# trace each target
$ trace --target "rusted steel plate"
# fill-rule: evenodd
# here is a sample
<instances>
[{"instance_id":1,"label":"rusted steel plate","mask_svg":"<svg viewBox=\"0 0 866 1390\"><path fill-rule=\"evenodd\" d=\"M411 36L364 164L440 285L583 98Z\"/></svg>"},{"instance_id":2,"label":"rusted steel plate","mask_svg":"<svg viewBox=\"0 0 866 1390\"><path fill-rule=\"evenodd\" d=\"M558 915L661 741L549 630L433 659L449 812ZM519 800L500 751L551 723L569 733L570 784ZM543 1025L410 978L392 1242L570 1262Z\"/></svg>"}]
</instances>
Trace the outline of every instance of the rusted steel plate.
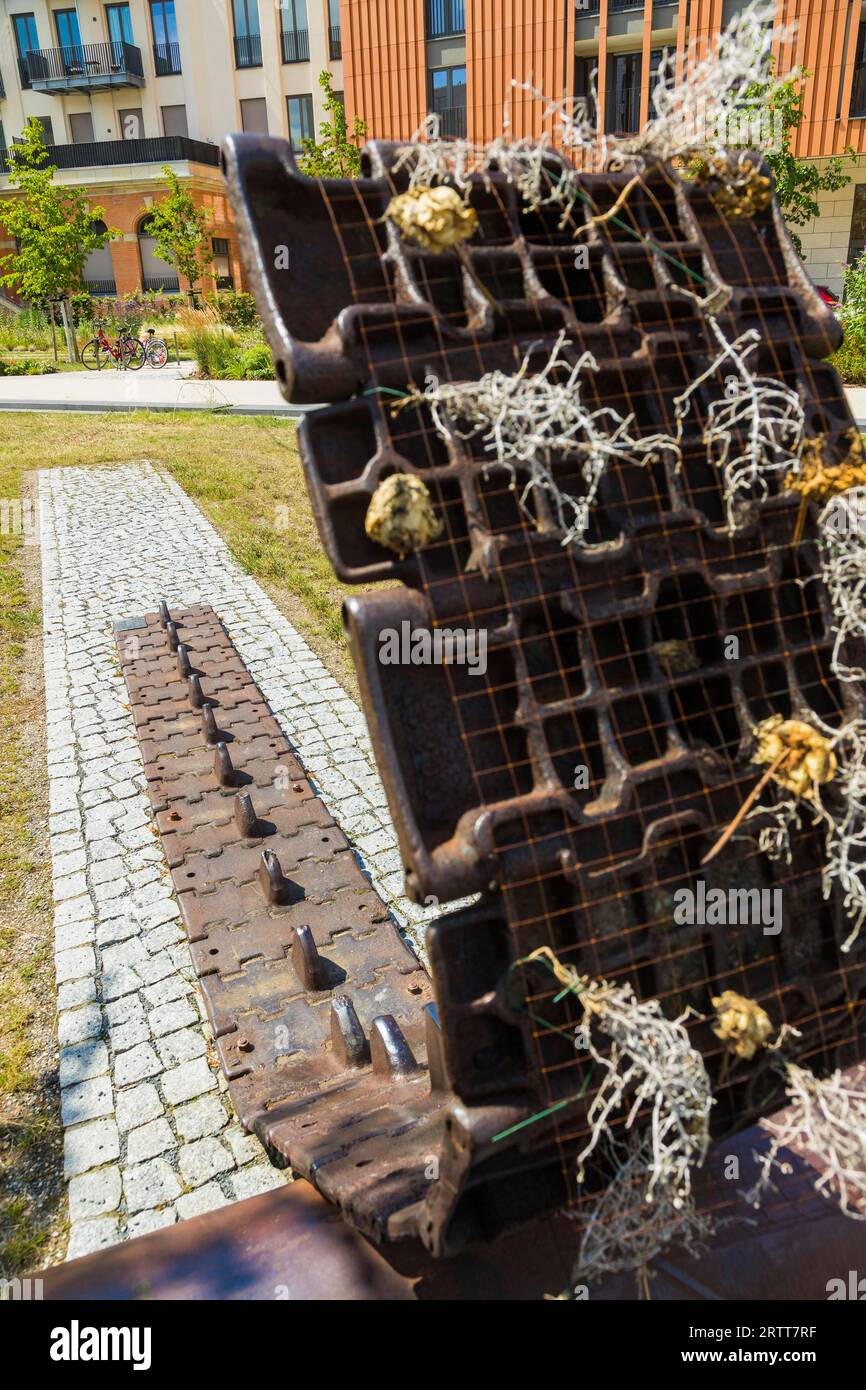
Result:
<instances>
[{"instance_id":1,"label":"rusted steel plate","mask_svg":"<svg viewBox=\"0 0 866 1390\"><path fill-rule=\"evenodd\" d=\"M708 1023L713 995L735 989L799 1031L787 1050L821 1074L864 1057L866 933L843 954L850 925L838 893L822 897L823 833L805 817L789 865L738 841L703 870L700 862L754 785L752 727L773 713L839 724L862 710L863 688L831 674L831 609L817 575L814 515L799 546L790 546L800 500L777 483L746 507L735 535L729 535L720 478L704 443L711 403L725 399L729 363L714 367L719 341L693 293L696 284L729 343L757 331L751 369L794 390L829 459L841 458L853 420L837 373L823 361L841 332L804 273L777 206L738 221L721 216L704 189L661 164L645 170L613 221L586 223L614 206L634 171L584 176L570 224L558 208L528 212L502 174L473 180L469 196L482 230L462 247L432 257L404 239L385 209L408 186L403 147L371 142L358 180L313 180L300 175L285 141L231 136L224 159L246 261L287 398L333 404L306 416L298 435L322 541L339 577L352 584L392 578L406 587L349 600L346 624L369 726L398 833L410 895L447 901L481 891L481 905L436 923L429 939L448 1080L455 1093L444 1150L462 1189L453 1225L480 1236L559 1203L580 1204L575 1162L593 1092L586 1055L572 1044L581 1009L542 973L517 964L543 944L581 973L629 985L672 1015L692 1006L691 1034L712 1073L714 1133L734 1132L780 1103L780 1082L765 1053L732 1066ZM682 439L682 468L665 458L641 467L620 461L603 474L585 546L565 545L558 519L539 489L527 516L508 477L482 448L453 431L443 440L427 408L394 400L433 376L456 383L546 360L561 333L568 370L587 352L599 367L582 378L586 404L631 418L638 436L677 433L676 397L702 378ZM400 560L367 537L363 521L376 487L394 471L423 479L444 529L436 541ZM713 889L781 892L780 929L765 933L759 924L676 921L676 894ZM383 632L486 633L487 668L380 660ZM579 495L585 453L551 463L562 491ZM690 649L690 663L671 670L658 648L675 641ZM292 273L276 270L272 247L290 246ZM577 266L575 233L590 247L587 267ZM562 1103L547 1120L516 1130L515 1125Z\"/></svg>"},{"instance_id":2,"label":"rusted steel plate","mask_svg":"<svg viewBox=\"0 0 866 1390\"><path fill-rule=\"evenodd\" d=\"M259 1136L273 1154L307 1176L362 1228L382 1239L395 1219L411 1234L415 1207L430 1183L425 1173L440 1144L442 1092L431 1090L427 1043L438 1031L423 1007L432 999L429 980L366 881L345 838L312 787L213 609L197 607L150 615L136 634L118 633L120 652L145 765L146 782L233 1103L244 1126Z\"/></svg>"}]
</instances>

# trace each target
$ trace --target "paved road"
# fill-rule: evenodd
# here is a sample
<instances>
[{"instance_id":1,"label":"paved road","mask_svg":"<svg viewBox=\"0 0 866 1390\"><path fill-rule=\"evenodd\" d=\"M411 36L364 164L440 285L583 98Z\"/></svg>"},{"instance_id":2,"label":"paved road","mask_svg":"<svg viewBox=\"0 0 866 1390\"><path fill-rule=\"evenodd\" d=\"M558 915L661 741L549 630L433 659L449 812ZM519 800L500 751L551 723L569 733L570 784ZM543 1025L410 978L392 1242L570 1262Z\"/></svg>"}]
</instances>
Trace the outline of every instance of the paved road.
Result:
<instances>
[{"instance_id":1,"label":"paved road","mask_svg":"<svg viewBox=\"0 0 866 1390\"><path fill-rule=\"evenodd\" d=\"M159 372L147 367L137 372L120 372L115 370L68 372L39 377L0 377L0 410L84 411L93 412L144 409L163 411L224 409L235 414L285 415L291 418L303 415L308 407L286 405L275 382L223 382L190 380L193 363L169 364Z\"/></svg>"}]
</instances>

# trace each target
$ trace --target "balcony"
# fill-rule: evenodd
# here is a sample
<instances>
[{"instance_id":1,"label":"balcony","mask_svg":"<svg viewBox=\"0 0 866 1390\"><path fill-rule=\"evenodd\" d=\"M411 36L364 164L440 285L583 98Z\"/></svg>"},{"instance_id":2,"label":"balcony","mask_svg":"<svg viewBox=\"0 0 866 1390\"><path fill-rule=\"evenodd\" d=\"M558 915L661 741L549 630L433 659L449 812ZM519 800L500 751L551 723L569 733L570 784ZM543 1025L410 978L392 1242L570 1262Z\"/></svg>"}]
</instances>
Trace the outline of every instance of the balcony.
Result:
<instances>
[{"instance_id":1,"label":"balcony","mask_svg":"<svg viewBox=\"0 0 866 1390\"><path fill-rule=\"evenodd\" d=\"M169 276L142 276L142 287L145 292L152 293L178 294L180 290L180 283L178 278Z\"/></svg>"},{"instance_id":2,"label":"balcony","mask_svg":"<svg viewBox=\"0 0 866 1390\"><path fill-rule=\"evenodd\" d=\"M83 288L91 295L95 297L113 297L118 293L115 280L89 280L85 279L83 282Z\"/></svg>"},{"instance_id":3,"label":"balcony","mask_svg":"<svg viewBox=\"0 0 866 1390\"><path fill-rule=\"evenodd\" d=\"M90 92L94 90L133 87L139 88L145 85L141 51L133 45L121 42L85 44L53 49L32 50L26 55L27 83L33 90L46 93L69 92Z\"/></svg>"},{"instance_id":4,"label":"balcony","mask_svg":"<svg viewBox=\"0 0 866 1390\"><path fill-rule=\"evenodd\" d=\"M645 7L643 0L608 0L608 13L631 10L643 11ZM580 0L576 0L576 15L577 19L587 16L598 15L600 8L599 0L586 0L583 4Z\"/></svg>"},{"instance_id":5,"label":"balcony","mask_svg":"<svg viewBox=\"0 0 866 1390\"><path fill-rule=\"evenodd\" d=\"M466 138L467 129L467 110L466 105L434 109L434 113L439 119L440 136Z\"/></svg>"},{"instance_id":6,"label":"balcony","mask_svg":"<svg viewBox=\"0 0 866 1390\"><path fill-rule=\"evenodd\" d=\"M309 35L307 30L283 29L281 33L282 60L284 64L291 64L309 61Z\"/></svg>"},{"instance_id":7,"label":"balcony","mask_svg":"<svg viewBox=\"0 0 866 1390\"><path fill-rule=\"evenodd\" d=\"M332 26L329 27L329 53L331 61L338 61L342 59L342 49L341 30L340 26Z\"/></svg>"},{"instance_id":8,"label":"balcony","mask_svg":"<svg viewBox=\"0 0 866 1390\"><path fill-rule=\"evenodd\" d=\"M426 0L426 35L428 39L439 39L465 33L465 0Z\"/></svg>"},{"instance_id":9,"label":"balcony","mask_svg":"<svg viewBox=\"0 0 866 1390\"><path fill-rule=\"evenodd\" d=\"M174 43L153 45L155 73L157 77L181 74L182 70L179 45Z\"/></svg>"},{"instance_id":10,"label":"balcony","mask_svg":"<svg viewBox=\"0 0 866 1390\"><path fill-rule=\"evenodd\" d=\"M165 136L148 139L105 141L47 146L48 162L59 169L71 169L129 164L193 162L218 166L220 161L220 147L181 136ZM3 149L0 153L0 174L9 174L8 152Z\"/></svg>"},{"instance_id":11,"label":"balcony","mask_svg":"<svg viewBox=\"0 0 866 1390\"><path fill-rule=\"evenodd\" d=\"M235 63L237 69L260 67L262 62L261 39L259 35L250 35L242 36L234 35L234 45Z\"/></svg>"}]
</instances>

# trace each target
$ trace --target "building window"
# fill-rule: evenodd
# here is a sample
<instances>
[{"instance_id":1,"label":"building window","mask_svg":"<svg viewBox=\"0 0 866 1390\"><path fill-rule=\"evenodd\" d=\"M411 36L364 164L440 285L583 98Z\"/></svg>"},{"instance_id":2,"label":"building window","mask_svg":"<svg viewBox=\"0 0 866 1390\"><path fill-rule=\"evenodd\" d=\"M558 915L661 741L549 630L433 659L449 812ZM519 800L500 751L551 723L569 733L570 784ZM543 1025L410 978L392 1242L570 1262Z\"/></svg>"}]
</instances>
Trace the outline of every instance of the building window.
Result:
<instances>
[{"instance_id":1,"label":"building window","mask_svg":"<svg viewBox=\"0 0 866 1390\"><path fill-rule=\"evenodd\" d=\"M641 52L609 55L608 61L607 82L608 87L606 129L607 133L626 134L636 132L639 127L640 101Z\"/></svg>"},{"instance_id":2,"label":"building window","mask_svg":"<svg viewBox=\"0 0 866 1390\"><path fill-rule=\"evenodd\" d=\"M94 132L92 116L90 112L83 112L70 114L70 130L72 143L77 144L94 143Z\"/></svg>"},{"instance_id":3,"label":"building window","mask_svg":"<svg viewBox=\"0 0 866 1390\"><path fill-rule=\"evenodd\" d=\"M180 286L176 269L160 258L156 249L156 242L150 231L151 216L147 214L140 223L138 230L138 239L142 280L142 287L150 292L178 293Z\"/></svg>"},{"instance_id":4,"label":"building window","mask_svg":"<svg viewBox=\"0 0 866 1390\"><path fill-rule=\"evenodd\" d=\"M438 38L465 33L465 0L426 0L426 30L428 38Z\"/></svg>"},{"instance_id":5,"label":"building window","mask_svg":"<svg viewBox=\"0 0 866 1390\"><path fill-rule=\"evenodd\" d=\"M266 98L254 98L240 100L241 123L243 132L269 134Z\"/></svg>"},{"instance_id":6,"label":"building window","mask_svg":"<svg viewBox=\"0 0 866 1390\"><path fill-rule=\"evenodd\" d=\"M53 125L52 117L42 116L30 117L36 120L39 124L41 128L43 144L50 146L54 144Z\"/></svg>"},{"instance_id":7,"label":"building window","mask_svg":"<svg viewBox=\"0 0 866 1390\"><path fill-rule=\"evenodd\" d=\"M39 44L35 16L30 13L11 16L16 42L18 56L20 80L22 88L29 88L31 84L28 68L27 59L29 53L38 51Z\"/></svg>"},{"instance_id":8,"label":"building window","mask_svg":"<svg viewBox=\"0 0 866 1390\"><path fill-rule=\"evenodd\" d=\"M83 55L79 23L77 11L73 9L55 10L53 15L59 46L62 52L62 61L68 70L81 71L83 64Z\"/></svg>"},{"instance_id":9,"label":"building window","mask_svg":"<svg viewBox=\"0 0 866 1390\"><path fill-rule=\"evenodd\" d=\"M855 263L866 248L866 184L855 185L851 226L847 260L849 265Z\"/></svg>"},{"instance_id":10,"label":"building window","mask_svg":"<svg viewBox=\"0 0 866 1390\"><path fill-rule=\"evenodd\" d=\"M594 96L594 88L592 78L593 73L597 68L597 57L579 57L575 59L574 94L576 98L589 98Z\"/></svg>"},{"instance_id":11,"label":"building window","mask_svg":"<svg viewBox=\"0 0 866 1390\"><path fill-rule=\"evenodd\" d=\"M188 137L188 129L187 112L184 104L163 106L161 109L163 130L164 135L168 137Z\"/></svg>"},{"instance_id":12,"label":"building window","mask_svg":"<svg viewBox=\"0 0 866 1390\"><path fill-rule=\"evenodd\" d=\"M110 243L106 243L102 248L92 251L88 256L82 272L82 280L85 288L93 295L116 295L115 275ZM93 230L101 235L107 232L106 224L100 220L95 220L92 225Z\"/></svg>"},{"instance_id":13,"label":"building window","mask_svg":"<svg viewBox=\"0 0 866 1390\"><path fill-rule=\"evenodd\" d=\"M314 140L314 127L313 102L311 94L287 97L287 101L290 143L295 153L301 153L303 149L303 140Z\"/></svg>"},{"instance_id":14,"label":"building window","mask_svg":"<svg viewBox=\"0 0 866 1390\"><path fill-rule=\"evenodd\" d=\"M121 135L124 140L136 140L144 138L143 114L142 108L118 111L118 117L121 129Z\"/></svg>"},{"instance_id":15,"label":"building window","mask_svg":"<svg viewBox=\"0 0 866 1390\"><path fill-rule=\"evenodd\" d=\"M306 0L283 0L280 7L282 57L284 64L309 61L309 38Z\"/></svg>"},{"instance_id":16,"label":"building window","mask_svg":"<svg viewBox=\"0 0 866 1390\"><path fill-rule=\"evenodd\" d=\"M338 61L342 59L341 20L340 15L340 0L329 0L329 55L331 61Z\"/></svg>"},{"instance_id":17,"label":"building window","mask_svg":"<svg viewBox=\"0 0 866 1390\"><path fill-rule=\"evenodd\" d=\"M854 59L854 69L850 108L849 114L853 117L860 116L866 116L866 21L861 21L859 28Z\"/></svg>"},{"instance_id":18,"label":"building window","mask_svg":"<svg viewBox=\"0 0 866 1390\"><path fill-rule=\"evenodd\" d=\"M258 0L233 0L235 64L238 69L262 66L262 59L258 7Z\"/></svg>"},{"instance_id":19,"label":"building window","mask_svg":"<svg viewBox=\"0 0 866 1390\"><path fill-rule=\"evenodd\" d=\"M109 38L112 44L121 47L125 44L133 45L134 38L131 13L129 4L123 4L114 4L106 6L106 12Z\"/></svg>"},{"instance_id":20,"label":"building window","mask_svg":"<svg viewBox=\"0 0 866 1390\"><path fill-rule=\"evenodd\" d=\"M229 243L227 239L215 237L212 239L213 267L217 290L232 290L234 286L234 280L231 270L231 265L229 257Z\"/></svg>"},{"instance_id":21,"label":"building window","mask_svg":"<svg viewBox=\"0 0 866 1390\"><path fill-rule=\"evenodd\" d=\"M466 137L466 112L467 70L465 65L452 67L433 69L430 74L430 109L439 115L441 135Z\"/></svg>"},{"instance_id":22,"label":"building window","mask_svg":"<svg viewBox=\"0 0 866 1390\"><path fill-rule=\"evenodd\" d=\"M174 0L151 0L150 6L153 40L155 72L157 77L181 73L181 61Z\"/></svg>"}]
</instances>

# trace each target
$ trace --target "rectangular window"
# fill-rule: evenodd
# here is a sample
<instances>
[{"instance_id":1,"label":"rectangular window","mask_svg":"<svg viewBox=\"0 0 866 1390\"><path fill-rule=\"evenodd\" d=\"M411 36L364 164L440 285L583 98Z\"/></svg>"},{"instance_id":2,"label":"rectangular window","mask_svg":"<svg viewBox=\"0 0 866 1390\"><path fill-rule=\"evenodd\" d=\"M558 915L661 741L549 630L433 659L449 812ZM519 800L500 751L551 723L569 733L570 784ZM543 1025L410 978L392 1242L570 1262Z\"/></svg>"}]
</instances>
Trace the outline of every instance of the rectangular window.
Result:
<instances>
[{"instance_id":1,"label":"rectangular window","mask_svg":"<svg viewBox=\"0 0 866 1390\"><path fill-rule=\"evenodd\" d=\"M165 136L173 136L188 137L188 129L187 112L184 104L163 106L161 109L162 115L163 131Z\"/></svg>"},{"instance_id":2,"label":"rectangular window","mask_svg":"<svg viewBox=\"0 0 866 1390\"><path fill-rule=\"evenodd\" d=\"M854 189L854 196L848 253L847 259L849 264L854 264L866 248L866 184L857 184Z\"/></svg>"},{"instance_id":3,"label":"rectangular window","mask_svg":"<svg viewBox=\"0 0 866 1390\"><path fill-rule=\"evenodd\" d=\"M439 115L441 135L466 137L466 116L467 70L465 65L445 68L433 69L430 74L430 109Z\"/></svg>"},{"instance_id":4,"label":"rectangular window","mask_svg":"<svg viewBox=\"0 0 866 1390\"><path fill-rule=\"evenodd\" d=\"M340 0L329 0L329 54L331 61L338 61L342 59L341 20L340 15Z\"/></svg>"},{"instance_id":5,"label":"rectangular window","mask_svg":"<svg viewBox=\"0 0 866 1390\"><path fill-rule=\"evenodd\" d=\"M289 137L293 150L297 153L301 153L303 148L302 142L306 139L314 139L314 120L312 95L288 96L287 101L289 128Z\"/></svg>"},{"instance_id":6,"label":"rectangular window","mask_svg":"<svg viewBox=\"0 0 866 1390\"><path fill-rule=\"evenodd\" d=\"M73 9L54 10L54 21L56 29L59 47L66 51L63 56L66 61L70 59L81 61L81 36L77 11Z\"/></svg>"},{"instance_id":7,"label":"rectangular window","mask_svg":"<svg viewBox=\"0 0 866 1390\"><path fill-rule=\"evenodd\" d=\"M114 4L106 6L106 15L109 39L114 45L134 44L134 37L131 13L129 4L123 4Z\"/></svg>"},{"instance_id":8,"label":"rectangular window","mask_svg":"<svg viewBox=\"0 0 866 1390\"><path fill-rule=\"evenodd\" d=\"M641 52L609 55L607 80L608 86L606 132L620 134L636 133L639 125L641 61Z\"/></svg>"},{"instance_id":9,"label":"rectangular window","mask_svg":"<svg viewBox=\"0 0 866 1390\"><path fill-rule=\"evenodd\" d=\"M227 239L215 237L212 239L213 263L213 268L216 284L218 290L230 290L234 288L234 283L229 255L229 243Z\"/></svg>"},{"instance_id":10,"label":"rectangular window","mask_svg":"<svg viewBox=\"0 0 866 1390\"><path fill-rule=\"evenodd\" d=\"M281 38L283 63L291 63L304 62L309 60L309 38L306 0L283 0L280 7L281 19Z\"/></svg>"},{"instance_id":11,"label":"rectangular window","mask_svg":"<svg viewBox=\"0 0 866 1390\"><path fill-rule=\"evenodd\" d=\"M465 33L465 0L426 0L426 25L428 38L439 38Z\"/></svg>"},{"instance_id":12,"label":"rectangular window","mask_svg":"<svg viewBox=\"0 0 866 1390\"><path fill-rule=\"evenodd\" d=\"M262 98L254 98L240 101L242 128L243 132L269 134L266 99Z\"/></svg>"},{"instance_id":13,"label":"rectangular window","mask_svg":"<svg viewBox=\"0 0 866 1390\"><path fill-rule=\"evenodd\" d=\"M94 135L93 120L90 112L70 114L70 130L72 143L77 144L94 143Z\"/></svg>"},{"instance_id":14,"label":"rectangular window","mask_svg":"<svg viewBox=\"0 0 866 1390\"><path fill-rule=\"evenodd\" d=\"M850 108L849 114L853 117L866 115L866 21L861 21L859 28L854 58L854 69Z\"/></svg>"},{"instance_id":15,"label":"rectangular window","mask_svg":"<svg viewBox=\"0 0 866 1390\"><path fill-rule=\"evenodd\" d=\"M181 73L180 51L174 0L150 0L151 23L153 38L155 70L157 77Z\"/></svg>"},{"instance_id":16,"label":"rectangular window","mask_svg":"<svg viewBox=\"0 0 866 1390\"><path fill-rule=\"evenodd\" d=\"M54 145L53 125L52 118L44 116L35 117L42 129L42 138L45 145Z\"/></svg>"},{"instance_id":17,"label":"rectangular window","mask_svg":"<svg viewBox=\"0 0 866 1390\"><path fill-rule=\"evenodd\" d=\"M262 65L261 44L258 7L257 0L233 0L234 36L235 59L237 68L257 67Z\"/></svg>"},{"instance_id":18,"label":"rectangular window","mask_svg":"<svg viewBox=\"0 0 866 1390\"><path fill-rule=\"evenodd\" d=\"M27 62L27 58L29 53L38 51L39 45L35 16L31 13L11 15L13 28L15 35L21 82L23 89L31 86Z\"/></svg>"},{"instance_id":19,"label":"rectangular window","mask_svg":"<svg viewBox=\"0 0 866 1390\"><path fill-rule=\"evenodd\" d=\"M118 116L121 128L121 135L124 140L136 140L144 138L143 114L142 108L118 111Z\"/></svg>"}]
</instances>

